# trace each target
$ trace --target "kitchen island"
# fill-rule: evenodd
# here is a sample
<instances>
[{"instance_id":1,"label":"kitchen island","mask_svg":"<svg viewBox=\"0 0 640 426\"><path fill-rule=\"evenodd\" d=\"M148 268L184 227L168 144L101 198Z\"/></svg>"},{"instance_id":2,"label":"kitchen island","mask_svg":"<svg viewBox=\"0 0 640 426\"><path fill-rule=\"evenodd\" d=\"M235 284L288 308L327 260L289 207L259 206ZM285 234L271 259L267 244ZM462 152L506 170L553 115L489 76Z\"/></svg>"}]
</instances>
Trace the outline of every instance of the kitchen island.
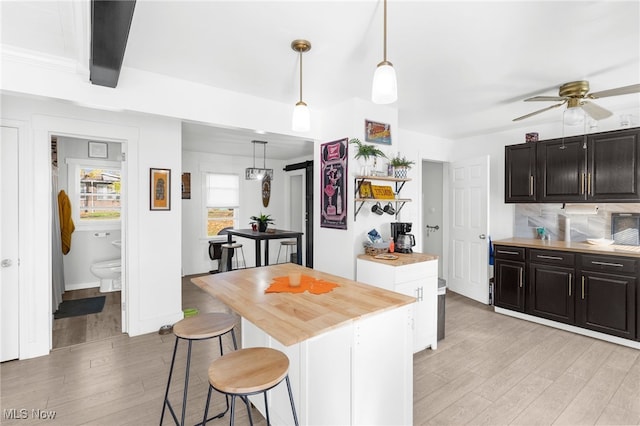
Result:
<instances>
[{"instance_id":1,"label":"kitchen island","mask_svg":"<svg viewBox=\"0 0 640 426\"><path fill-rule=\"evenodd\" d=\"M300 424L354 425L413 424L413 336L411 326L412 304L415 298L310 269L291 263L283 264L240 270L195 278L192 282L227 305L242 317L242 347L266 346L281 350L290 358L290 377ZM303 276L335 283L339 286L325 294L297 293L264 293L276 277L285 277L292 271L302 272ZM286 387L277 387L269 392L270 404L269 411L273 424L293 424ZM255 406L264 414L263 398L251 399Z\"/></svg>"}]
</instances>

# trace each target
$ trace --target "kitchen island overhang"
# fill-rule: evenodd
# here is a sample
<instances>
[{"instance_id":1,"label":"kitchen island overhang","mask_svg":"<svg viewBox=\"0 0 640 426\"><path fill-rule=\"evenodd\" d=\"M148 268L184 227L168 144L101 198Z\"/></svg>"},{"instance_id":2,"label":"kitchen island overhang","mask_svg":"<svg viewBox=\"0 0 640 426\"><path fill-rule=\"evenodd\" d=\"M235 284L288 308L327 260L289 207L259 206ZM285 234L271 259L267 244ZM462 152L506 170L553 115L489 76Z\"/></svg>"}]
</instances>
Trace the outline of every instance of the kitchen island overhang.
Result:
<instances>
[{"instance_id":1,"label":"kitchen island overhang","mask_svg":"<svg viewBox=\"0 0 640 426\"><path fill-rule=\"evenodd\" d=\"M227 305L242 317L242 347L267 346L283 351L290 359L290 375L301 424L412 424L413 400L413 361L412 304L415 298L289 263L235 271L192 279L192 282ZM339 286L325 294L295 293L264 293L275 278L284 276L293 271L298 271L307 276L335 283ZM270 393L270 413L274 424L293 424L286 390L275 388ZM259 398L252 401L264 415L263 401Z\"/></svg>"}]
</instances>

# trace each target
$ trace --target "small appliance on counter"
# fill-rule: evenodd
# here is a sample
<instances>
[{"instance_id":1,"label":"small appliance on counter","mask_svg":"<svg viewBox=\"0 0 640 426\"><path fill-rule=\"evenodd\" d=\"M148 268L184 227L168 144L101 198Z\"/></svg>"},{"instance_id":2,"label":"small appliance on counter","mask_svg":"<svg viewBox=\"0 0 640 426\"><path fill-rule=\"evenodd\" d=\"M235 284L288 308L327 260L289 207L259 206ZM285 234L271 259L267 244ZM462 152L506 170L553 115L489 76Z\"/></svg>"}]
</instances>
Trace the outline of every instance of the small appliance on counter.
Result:
<instances>
[{"instance_id":1,"label":"small appliance on counter","mask_svg":"<svg viewBox=\"0 0 640 426\"><path fill-rule=\"evenodd\" d=\"M412 247L415 246L415 237L410 232L412 227L412 223L408 222L391 222L391 235L394 241L395 245L395 251L401 253L413 253Z\"/></svg>"},{"instance_id":2,"label":"small appliance on counter","mask_svg":"<svg viewBox=\"0 0 640 426\"><path fill-rule=\"evenodd\" d=\"M615 244L628 245L632 245L636 246L640 245L640 213L611 213L611 237Z\"/></svg>"}]
</instances>

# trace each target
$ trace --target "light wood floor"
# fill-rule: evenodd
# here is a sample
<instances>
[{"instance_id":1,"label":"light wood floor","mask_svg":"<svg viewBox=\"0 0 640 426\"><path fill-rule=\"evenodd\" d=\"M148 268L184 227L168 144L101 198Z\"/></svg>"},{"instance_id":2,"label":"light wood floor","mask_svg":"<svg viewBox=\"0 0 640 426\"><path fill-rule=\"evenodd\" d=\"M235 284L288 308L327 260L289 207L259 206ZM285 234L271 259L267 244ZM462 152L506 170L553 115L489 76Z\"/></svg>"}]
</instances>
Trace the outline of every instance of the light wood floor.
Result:
<instances>
[{"instance_id":1,"label":"light wood floor","mask_svg":"<svg viewBox=\"0 0 640 426\"><path fill-rule=\"evenodd\" d=\"M121 307L121 291L101 293L98 288L90 288L88 289L66 291L63 295L63 300L75 300L85 298L95 297L105 295L105 304L103 309L100 313L59 319L55 319L53 323L53 333L52 338L53 348L55 349L87 342L95 341L122 334Z\"/></svg>"},{"instance_id":2,"label":"light wood floor","mask_svg":"<svg viewBox=\"0 0 640 426\"><path fill-rule=\"evenodd\" d=\"M553 424L572 425L603 424L640 425L640 351L496 314L490 308L448 291L446 298L446 331L437 351L426 350L414 356L414 423L448 425L473 424ZM0 402L4 418L7 409L28 409L28 420L2 420L2 424L117 425L158 425L174 341L173 335L162 336L153 333L132 338L122 335L55 350L48 356L30 360L6 362L0 366L1 389ZM210 361L219 355L215 343L195 342L189 391L187 423L194 424L200 421L207 389L206 370ZM183 283L184 307L195 307L204 312L226 312L226 307L184 279ZM176 408L180 409L184 379L181 373L176 373L170 396ZM45 422L32 418L32 409L56 411L56 419ZM176 372L184 372L186 345L180 344ZM238 406L238 424L247 424L245 410ZM224 400L218 395L211 410L220 409ZM264 420L254 411L255 424L264 425ZM221 425L229 423L226 417L208 424ZM225 345L230 348L230 339L224 339ZM163 424L173 424L166 416Z\"/></svg>"}]
</instances>

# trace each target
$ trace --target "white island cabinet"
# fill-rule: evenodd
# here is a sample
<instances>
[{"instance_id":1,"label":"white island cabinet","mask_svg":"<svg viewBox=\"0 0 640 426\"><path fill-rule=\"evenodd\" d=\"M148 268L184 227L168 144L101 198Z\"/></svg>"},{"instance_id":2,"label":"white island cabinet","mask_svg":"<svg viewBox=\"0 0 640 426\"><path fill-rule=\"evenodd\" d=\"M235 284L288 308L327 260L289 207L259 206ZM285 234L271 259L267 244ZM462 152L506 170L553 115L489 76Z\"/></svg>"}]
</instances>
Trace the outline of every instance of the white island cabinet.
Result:
<instances>
[{"instance_id":1,"label":"white island cabinet","mask_svg":"<svg viewBox=\"0 0 640 426\"><path fill-rule=\"evenodd\" d=\"M413 425L413 335L410 323L414 298L303 267L292 263L282 264L234 271L195 278L191 281L227 305L242 317L242 347L271 347L285 353L290 361L289 374L300 425ZM286 276L293 271L301 272L304 279L315 278L335 283L339 286L325 294L295 293L266 293L265 291L276 277ZM285 384L274 387L268 394L271 423L275 425L292 425L293 421L287 390ZM263 396L256 395L249 398L261 413L265 414Z\"/></svg>"},{"instance_id":2,"label":"white island cabinet","mask_svg":"<svg viewBox=\"0 0 640 426\"><path fill-rule=\"evenodd\" d=\"M437 309L438 263L437 256L419 253L393 253L399 257L393 260L378 259L368 255L359 255L357 261L357 281L380 287L392 291L415 297L416 301L413 305L413 314L412 325L414 336L414 353L429 347L437 349Z\"/></svg>"}]
</instances>

